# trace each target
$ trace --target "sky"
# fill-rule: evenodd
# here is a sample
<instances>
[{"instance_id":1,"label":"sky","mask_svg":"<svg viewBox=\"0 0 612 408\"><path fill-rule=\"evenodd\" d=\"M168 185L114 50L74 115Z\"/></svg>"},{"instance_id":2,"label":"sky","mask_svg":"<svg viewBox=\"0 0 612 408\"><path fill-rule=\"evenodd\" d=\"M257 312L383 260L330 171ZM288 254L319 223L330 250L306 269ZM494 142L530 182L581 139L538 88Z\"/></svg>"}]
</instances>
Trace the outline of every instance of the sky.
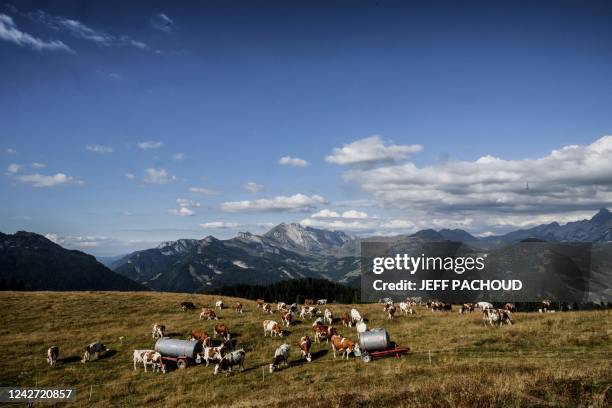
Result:
<instances>
[{"instance_id":1,"label":"sky","mask_svg":"<svg viewBox=\"0 0 612 408\"><path fill-rule=\"evenodd\" d=\"M282 221L362 235L411 233L423 228L462 228L481 237L553 221L565 222L587 218L612 201L612 3L593 1L400 2L360 1L93 2L83 1L0 3L0 212L0 232L37 231L64 246L99 255L117 255L179 238L230 237L242 230L260 234Z\"/></svg>"}]
</instances>

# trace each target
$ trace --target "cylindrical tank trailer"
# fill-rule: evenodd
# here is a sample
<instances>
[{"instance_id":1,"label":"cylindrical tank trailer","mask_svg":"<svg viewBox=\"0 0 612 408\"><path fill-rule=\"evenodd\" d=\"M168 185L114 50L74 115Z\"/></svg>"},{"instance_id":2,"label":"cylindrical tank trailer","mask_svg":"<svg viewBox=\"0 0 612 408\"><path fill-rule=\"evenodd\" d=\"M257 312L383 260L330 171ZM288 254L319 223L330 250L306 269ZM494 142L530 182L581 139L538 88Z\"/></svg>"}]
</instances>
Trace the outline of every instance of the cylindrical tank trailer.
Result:
<instances>
[{"instance_id":1,"label":"cylindrical tank trailer","mask_svg":"<svg viewBox=\"0 0 612 408\"><path fill-rule=\"evenodd\" d=\"M178 368L182 369L187 367L187 365L200 362L200 357L199 355L202 351L202 344L198 341L185 340L162 337L155 344L155 351L159 352L162 356L162 359L175 362Z\"/></svg>"},{"instance_id":2,"label":"cylindrical tank trailer","mask_svg":"<svg viewBox=\"0 0 612 408\"><path fill-rule=\"evenodd\" d=\"M386 329L372 329L372 330L361 332L359 335L359 346L362 351L372 352L386 350L390 348L391 344L389 335Z\"/></svg>"}]
</instances>

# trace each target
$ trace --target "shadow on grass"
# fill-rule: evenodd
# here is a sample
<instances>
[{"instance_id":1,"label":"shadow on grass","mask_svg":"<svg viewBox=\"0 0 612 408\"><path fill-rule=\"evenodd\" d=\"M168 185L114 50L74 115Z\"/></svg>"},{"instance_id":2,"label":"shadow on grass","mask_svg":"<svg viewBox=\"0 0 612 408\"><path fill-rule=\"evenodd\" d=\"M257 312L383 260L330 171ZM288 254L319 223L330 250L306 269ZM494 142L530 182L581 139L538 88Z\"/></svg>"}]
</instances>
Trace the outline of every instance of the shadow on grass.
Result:
<instances>
[{"instance_id":1,"label":"shadow on grass","mask_svg":"<svg viewBox=\"0 0 612 408\"><path fill-rule=\"evenodd\" d=\"M312 353L311 352L311 357L312 361L316 361L317 359L321 358L330 352L326 349L323 349L316 352ZM309 362L305 359L301 359L299 360L290 362L290 367L296 366L300 366L304 364L308 364Z\"/></svg>"},{"instance_id":2,"label":"shadow on grass","mask_svg":"<svg viewBox=\"0 0 612 408\"><path fill-rule=\"evenodd\" d=\"M117 350L108 350L105 352L100 354L98 360L102 360L110 358L116 355L117 354Z\"/></svg>"},{"instance_id":3,"label":"shadow on grass","mask_svg":"<svg viewBox=\"0 0 612 408\"><path fill-rule=\"evenodd\" d=\"M68 356L70 357L60 358L59 357L58 362L65 364L68 364L78 362L81 360L81 357L77 356Z\"/></svg>"}]
</instances>

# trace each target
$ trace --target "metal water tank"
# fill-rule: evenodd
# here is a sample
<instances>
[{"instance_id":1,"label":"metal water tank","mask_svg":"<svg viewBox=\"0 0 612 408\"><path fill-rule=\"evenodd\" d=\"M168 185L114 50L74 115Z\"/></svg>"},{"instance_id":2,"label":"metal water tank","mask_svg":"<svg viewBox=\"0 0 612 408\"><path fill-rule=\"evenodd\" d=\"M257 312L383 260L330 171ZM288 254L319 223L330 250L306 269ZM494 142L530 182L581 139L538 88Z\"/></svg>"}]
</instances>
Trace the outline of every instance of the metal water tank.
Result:
<instances>
[{"instance_id":1,"label":"metal water tank","mask_svg":"<svg viewBox=\"0 0 612 408\"><path fill-rule=\"evenodd\" d=\"M390 348L390 338L388 332L384 329L374 329L360 333L359 338L359 344L361 351L365 351L372 352L385 350Z\"/></svg>"},{"instance_id":2,"label":"metal water tank","mask_svg":"<svg viewBox=\"0 0 612 408\"><path fill-rule=\"evenodd\" d=\"M198 341L185 340L168 338L169 337L162 337L155 344L155 350L164 356L173 357L180 357L184 356L195 359L202 350L202 344Z\"/></svg>"}]
</instances>

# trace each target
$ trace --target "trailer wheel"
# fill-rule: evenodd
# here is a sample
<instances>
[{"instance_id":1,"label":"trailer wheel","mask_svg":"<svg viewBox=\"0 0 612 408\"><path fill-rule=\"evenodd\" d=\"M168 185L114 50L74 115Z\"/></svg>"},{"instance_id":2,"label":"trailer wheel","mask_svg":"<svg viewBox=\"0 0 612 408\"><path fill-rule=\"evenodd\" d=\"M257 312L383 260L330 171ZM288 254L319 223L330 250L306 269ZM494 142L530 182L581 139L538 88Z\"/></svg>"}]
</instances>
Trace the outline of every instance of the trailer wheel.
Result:
<instances>
[{"instance_id":1,"label":"trailer wheel","mask_svg":"<svg viewBox=\"0 0 612 408\"><path fill-rule=\"evenodd\" d=\"M368 363L372 361L372 357L371 355L367 353L363 353L362 356L362 361L366 363Z\"/></svg>"},{"instance_id":2,"label":"trailer wheel","mask_svg":"<svg viewBox=\"0 0 612 408\"><path fill-rule=\"evenodd\" d=\"M187 361L184 359L178 359L177 362L177 368L179 369L183 369L187 368Z\"/></svg>"}]
</instances>

